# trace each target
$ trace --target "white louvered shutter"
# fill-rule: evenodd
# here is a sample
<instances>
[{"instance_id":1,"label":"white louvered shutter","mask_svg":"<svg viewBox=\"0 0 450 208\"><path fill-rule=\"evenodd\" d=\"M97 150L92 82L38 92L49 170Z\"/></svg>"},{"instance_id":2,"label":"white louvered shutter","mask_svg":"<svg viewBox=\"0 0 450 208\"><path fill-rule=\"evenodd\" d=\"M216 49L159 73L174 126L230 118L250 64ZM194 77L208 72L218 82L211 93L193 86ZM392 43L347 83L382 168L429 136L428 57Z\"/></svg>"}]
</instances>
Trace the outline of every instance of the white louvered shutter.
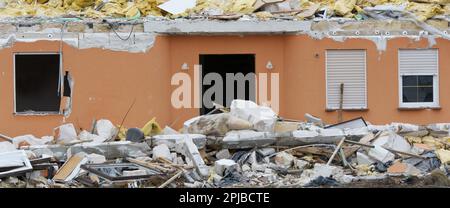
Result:
<instances>
[{"instance_id":1,"label":"white louvered shutter","mask_svg":"<svg viewBox=\"0 0 450 208\"><path fill-rule=\"evenodd\" d=\"M326 65L327 109L338 109L340 100L340 84L344 83L343 109L358 109L367 108L366 77L366 54L365 50L326 50Z\"/></svg>"},{"instance_id":2,"label":"white louvered shutter","mask_svg":"<svg viewBox=\"0 0 450 208\"><path fill-rule=\"evenodd\" d=\"M437 75L438 71L438 51L435 49L400 49L399 52L399 69L400 75Z\"/></svg>"}]
</instances>

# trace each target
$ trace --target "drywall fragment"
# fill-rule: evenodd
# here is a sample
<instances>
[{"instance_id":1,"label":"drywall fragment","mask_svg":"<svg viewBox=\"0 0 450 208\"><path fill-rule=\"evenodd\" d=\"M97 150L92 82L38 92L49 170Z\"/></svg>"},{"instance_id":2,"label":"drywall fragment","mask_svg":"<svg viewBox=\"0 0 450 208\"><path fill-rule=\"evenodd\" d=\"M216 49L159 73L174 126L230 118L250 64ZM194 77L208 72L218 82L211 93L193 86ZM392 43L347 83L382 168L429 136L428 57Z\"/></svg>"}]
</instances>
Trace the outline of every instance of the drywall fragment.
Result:
<instances>
[{"instance_id":1,"label":"drywall fragment","mask_svg":"<svg viewBox=\"0 0 450 208\"><path fill-rule=\"evenodd\" d=\"M275 123L277 119L277 115L271 108L264 106L259 106L255 103L251 101L243 100L237 100L239 99L231 101L230 111L231 115L235 116L242 119L246 120L253 124L253 128L259 131L264 131L273 132L274 130Z\"/></svg>"},{"instance_id":2,"label":"drywall fragment","mask_svg":"<svg viewBox=\"0 0 450 208\"><path fill-rule=\"evenodd\" d=\"M188 9L194 8L196 5L196 0L170 0L158 6L159 8L168 12L174 15L180 14L184 12Z\"/></svg>"},{"instance_id":3,"label":"drywall fragment","mask_svg":"<svg viewBox=\"0 0 450 208\"><path fill-rule=\"evenodd\" d=\"M381 133L378 137L372 144L391 149L404 152L410 152L411 148L411 146L406 139L393 132L389 131L390 132L385 132Z\"/></svg>"},{"instance_id":4,"label":"drywall fragment","mask_svg":"<svg viewBox=\"0 0 450 208\"><path fill-rule=\"evenodd\" d=\"M25 135L21 136L18 136L13 138L12 141L16 148L18 148L22 146L28 146L39 145L43 145L53 141L53 137L44 137L40 139L35 137L32 135Z\"/></svg>"},{"instance_id":5,"label":"drywall fragment","mask_svg":"<svg viewBox=\"0 0 450 208\"><path fill-rule=\"evenodd\" d=\"M73 124L71 123L67 123L55 128L54 131L54 138L56 139L57 143L64 144L70 144L70 142L77 139L77 133Z\"/></svg>"},{"instance_id":6,"label":"drywall fragment","mask_svg":"<svg viewBox=\"0 0 450 208\"><path fill-rule=\"evenodd\" d=\"M96 121L95 129L95 133L100 136L108 140L114 139L115 138L111 138L117 133L117 130L115 126L114 126L112 122L106 119L101 119Z\"/></svg>"}]
</instances>

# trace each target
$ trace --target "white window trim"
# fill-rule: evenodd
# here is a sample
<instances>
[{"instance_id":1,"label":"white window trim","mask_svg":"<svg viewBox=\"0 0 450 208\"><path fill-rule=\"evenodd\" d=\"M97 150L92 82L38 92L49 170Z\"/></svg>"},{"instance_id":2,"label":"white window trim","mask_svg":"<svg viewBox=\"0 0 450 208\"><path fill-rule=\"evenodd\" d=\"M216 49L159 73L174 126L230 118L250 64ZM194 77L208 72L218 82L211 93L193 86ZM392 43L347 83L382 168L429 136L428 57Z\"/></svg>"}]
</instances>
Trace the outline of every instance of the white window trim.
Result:
<instances>
[{"instance_id":1,"label":"white window trim","mask_svg":"<svg viewBox=\"0 0 450 208\"><path fill-rule=\"evenodd\" d=\"M400 50L415 50L413 49L398 49L398 68L398 72L399 94L399 107L402 108L439 108L439 52L438 50L436 60L437 68L437 72L435 73L401 73L400 70ZM403 89L402 76L433 76L433 102L403 102ZM418 50L425 50L423 49L415 49Z\"/></svg>"},{"instance_id":2,"label":"white window trim","mask_svg":"<svg viewBox=\"0 0 450 208\"><path fill-rule=\"evenodd\" d=\"M28 116L55 115L62 115L63 113L61 110L57 111L44 111L22 112L17 112L16 107L16 55L59 55L59 88L61 91L62 85L63 76L62 69L62 53L58 52L14 52L13 55L13 90L14 94L13 105L13 114L16 115L24 116ZM62 99L62 93L60 90L60 96Z\"/></svg>"},{"instance_id":3,"label":"white window trim","mask_svg":"<svg viewBox=\"0 0 450 208\"><path fill-rule=\"evenodd\" d=\"M365 98L364 96L365 101L365 105L362 107L343 107L343 110L366 110L368 105L368 101L367 80L367 53L366 49L326 49L325 52L325 85L326 105L326 110L339 110L339 107L330 107L328 101L328 80L327 75L328 69L327 58L327 54L329 50L360 50L364 51L364 78ZM344 86L344 93L345 91L345 84Z\"/></svg>"}]
</instances>

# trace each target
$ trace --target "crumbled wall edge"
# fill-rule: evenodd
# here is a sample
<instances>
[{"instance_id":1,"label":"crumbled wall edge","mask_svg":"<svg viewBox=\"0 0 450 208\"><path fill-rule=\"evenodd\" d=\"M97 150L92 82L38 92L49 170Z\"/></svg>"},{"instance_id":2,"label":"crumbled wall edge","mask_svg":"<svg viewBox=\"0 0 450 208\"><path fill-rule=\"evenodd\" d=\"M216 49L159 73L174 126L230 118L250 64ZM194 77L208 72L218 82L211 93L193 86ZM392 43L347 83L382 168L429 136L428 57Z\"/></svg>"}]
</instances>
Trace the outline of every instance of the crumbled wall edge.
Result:
<instances>
[{"instance_id":1,"label":"crumbled wall edge","mask_svg":"<svg viewBox=\"0 0 450 208\"><path fill-rule=\"evenodd\" d=\"M82 49L99 48L107 50L135 53L145 53L153 47L155 40L156 34L152 33L130 33L108 33L51 33L37 32L35 33L15 33L3 35L0 38L0 49L4 48L11 47L17 42L33 42L45 40L50 41L61 41L75 48Z\"/></svg>"}]
</instances>

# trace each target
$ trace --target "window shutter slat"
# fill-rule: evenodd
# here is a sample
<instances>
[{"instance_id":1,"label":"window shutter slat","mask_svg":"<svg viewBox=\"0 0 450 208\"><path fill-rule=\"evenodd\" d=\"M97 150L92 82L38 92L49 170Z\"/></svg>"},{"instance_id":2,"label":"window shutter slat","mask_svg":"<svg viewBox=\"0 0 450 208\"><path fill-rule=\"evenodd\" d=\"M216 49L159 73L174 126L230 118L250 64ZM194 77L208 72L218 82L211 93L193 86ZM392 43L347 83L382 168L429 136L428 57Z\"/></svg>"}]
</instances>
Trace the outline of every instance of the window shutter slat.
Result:
<instances>
[{"instance_id":1,"label":"window shutter slat","mask_svg":"<svg viewBox=\"0 0 450 208\"><path fill-rule=\"evenodd\" d=\"M406 49L404 50L399 50L399 70L401 74L436 74L438 68L437 64L438 54L436 49Z\"/></svg>"},{"instance_id":2,"label":"window shutter slat","mask_svg":"<svg viewBox=\"0 0 450 208\"><path fill-rule=\"evenodd\" d=\"M366 89L366 54L365 50L327 50L326 58L327 98L327 108L332 109L339 109L340 93L340 83L344 83L343 109L352 109L367 108Z\"/></svg>"}]
</instances>

